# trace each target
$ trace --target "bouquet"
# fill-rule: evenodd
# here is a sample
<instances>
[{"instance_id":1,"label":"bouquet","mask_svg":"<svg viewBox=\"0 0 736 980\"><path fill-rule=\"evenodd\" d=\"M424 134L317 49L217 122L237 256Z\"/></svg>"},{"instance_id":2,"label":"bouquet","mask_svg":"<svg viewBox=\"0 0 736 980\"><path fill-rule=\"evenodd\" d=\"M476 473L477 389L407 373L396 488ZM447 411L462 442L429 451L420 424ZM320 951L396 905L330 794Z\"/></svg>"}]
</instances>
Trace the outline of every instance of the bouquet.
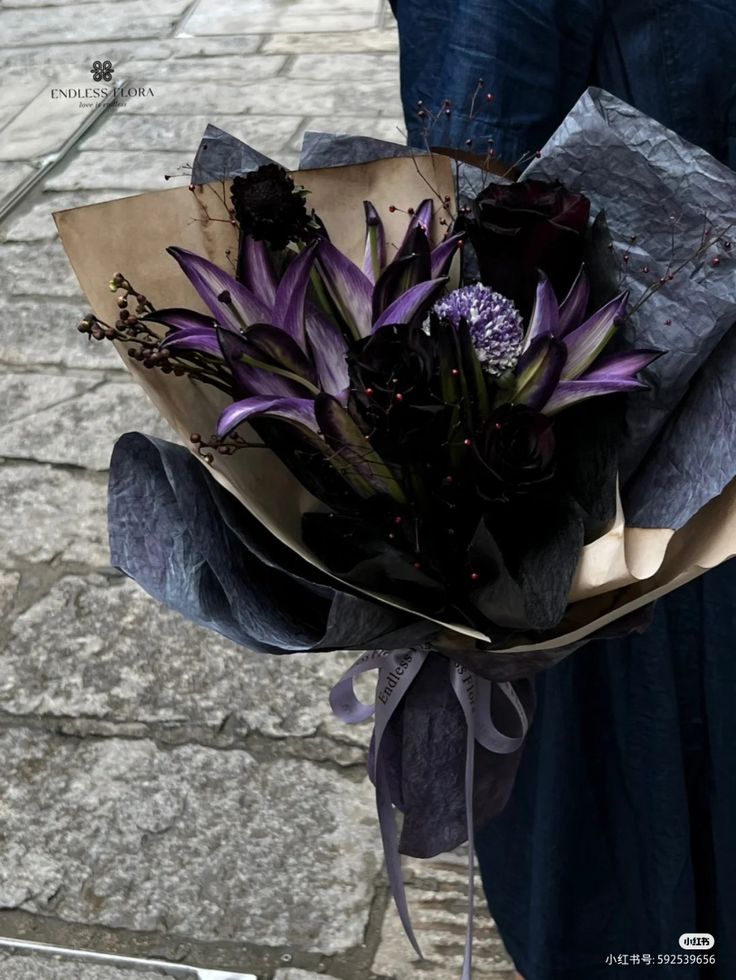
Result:
<instances>
[{"instance_id":1,"label":"bouquet","mask_svg":"<svg viewBox=\"0 0 736 980\"><path fill-rule=\"evenodd\" d=\"M606 93L590 90L519 181L451 157L345 137L309 136L300 170L292 174L212 126L204 134L190 186L60 213L56 217L63 242L93 308L79 328L93 339L114 341L131 371L189 448L130 433L117 442L111 464L109 512L112 561L163 602L250 648L273 653L354 649L364 653L330 693L333 709L349 723L376 717L370 757L389 875L402 920L417 951L403 894L398 852L427 857L471 840L474 824L500 811L508 797L535 702L530 679L589 639L644 628L650 602L736 553L736 451L728 437L736 384L736 268L729 250L736 175ZM352 688L357 674L377 670L375 705L359 703ZM404 814L398 840L391 807Z\"/></svg>"}]
</instances>

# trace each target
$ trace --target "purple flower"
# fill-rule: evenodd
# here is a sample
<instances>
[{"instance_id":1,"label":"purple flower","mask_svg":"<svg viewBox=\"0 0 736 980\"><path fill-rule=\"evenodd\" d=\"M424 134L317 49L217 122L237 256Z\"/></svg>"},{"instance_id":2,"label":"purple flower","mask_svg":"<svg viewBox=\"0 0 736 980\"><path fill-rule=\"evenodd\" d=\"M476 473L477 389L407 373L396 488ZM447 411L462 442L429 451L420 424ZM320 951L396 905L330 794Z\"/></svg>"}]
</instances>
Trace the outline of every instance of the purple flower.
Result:
<instances>
[{"instance_id":1,"label":"purple flower","mask_svg":"<svg viewBox=\"0 0 736 980\"><path fill-rule=\"evenodd\" d=\"M525 404L550 416L588 398L646 388L647 384L638 378L638 374L664 352L656 350L629 350L619 353L603 354L616 334L626 313L629 292L624 292L586 318L589 290L586 271L582 268L568 296L559 306L551 283L543 276L539 279L534 306L524 340L522 354L515 368L515 388L504 398L516 404Z\"/></svg>"},{"instance_id":2,"label":"purple flower","mask_svg":"<svg viewBox=\"0 0 736 980\"><path fill-rule=\"evenodd\" d=\"M259 417L277 418L299 428L301 435L334 454L323 418L317 426L314 405L330 405L329 417L339 425L348 426L341 414L347 402L349 381L346 357L351 345L388 325L407 326L420 323L446 283L445 275L462 238L453 235L432 249L429 236L433 212L432 201L426 200L414 211L403 241L390 262L386 261L386 239L380 218L370 202L365 203L366 231L365 261L362 270L325 237L317 239L291 258L279 280L266 244L246 234L241 243L237 279L203 257L173 246L169 249L212 315L181 309L158 310L147 317L170 328L162 346L173 351L190 351L223 359L232 370L234 403L220 417L217 436L224 438L244 420ZM355 453L346 469L362 491L392 484L379 462L369 480Z\"/></svg>"},{"instance_id":3,"label":"purple flower","mask_svg":"<svg viewBox=\"0 0 736 980\"><path fill-rule=\"evenodd\" d=\"M489 374L497 376L515 367L521 353L524 336L524 325L521 315L512 302L500 294L481 284L475 284L455 290L436 304L433 309L437 316L458 328L463 320L467 323L473 346L482 365Z\"/></svg>"}]
</instances>

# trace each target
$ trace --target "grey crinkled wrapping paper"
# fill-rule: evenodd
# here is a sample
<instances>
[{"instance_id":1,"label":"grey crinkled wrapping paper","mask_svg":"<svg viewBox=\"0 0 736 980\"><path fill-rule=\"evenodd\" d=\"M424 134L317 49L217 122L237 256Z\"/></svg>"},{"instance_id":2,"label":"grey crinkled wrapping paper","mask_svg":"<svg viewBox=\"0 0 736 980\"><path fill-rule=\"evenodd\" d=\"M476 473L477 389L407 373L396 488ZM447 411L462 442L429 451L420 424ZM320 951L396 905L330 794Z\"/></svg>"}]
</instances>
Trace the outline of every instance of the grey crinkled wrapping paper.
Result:
<instances>
[{"instance_id":1,"label":"grey crinkled wrapping paper","mask_svg":"<svg viewBox=\"0 0 736 980\"><path fill-rule=\"evenodd\" d=\"M199 185L228 179L234 176L245 174L274 161L216 126L208 124L196 153L192 171L192 182Z\"/></svg>"},{"instance_id":2,"label":"grey crinkled wrapping paper","mask_svg":"<svg viewBox=\"0 0 736 980\"><path fill-rule=\"evenodd\" d=\"M211 478L206 469L183 447L132 431L119 439L112 455L108 496L108 519L111 561L155 597L199 625L214 629L237 643L267 653L285 653L315 650L360 650L368 646L396 648L422 643L437 630L434 625L334 588L334 584L320 581L315 570L283 545ZM140 507L140 500L150 501L152 506Z\"/></svg>"},{"instance_id":3,"label":"grey crinkled wrapping paper","mask_svg":"<svg viewBox=\"0 0 736 980\"><path fill-rule=\"evenodd\" d=\"M638 312L625 329L626 344L670 351L644 372L653 390L630 398L627 416L629 432L622 456L623 497L627 524L634 526L679 528L736 476L736 341L725 340L736 320L736 249L712 248L705 256L691 262ZM625 281L635 304L648 286L666 272L674 249L675 265L697 252L707 219L719 231L736 223L736 174L705 152L606 92L592 88L582 97L526 173L537 178L557 179L590 197L594 211L604 209L618 252L629 252ZM717 255L722 263L715 269L710 262Z\"/></svg>"}]
</instances>

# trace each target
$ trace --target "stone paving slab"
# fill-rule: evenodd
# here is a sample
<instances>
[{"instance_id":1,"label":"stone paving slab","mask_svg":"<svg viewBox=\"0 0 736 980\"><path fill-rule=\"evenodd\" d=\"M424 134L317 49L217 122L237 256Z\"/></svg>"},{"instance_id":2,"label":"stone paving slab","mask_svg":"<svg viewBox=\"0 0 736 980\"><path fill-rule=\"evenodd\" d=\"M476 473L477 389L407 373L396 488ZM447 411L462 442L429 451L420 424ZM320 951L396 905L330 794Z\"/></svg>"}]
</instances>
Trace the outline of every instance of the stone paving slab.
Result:
<instances>
[{"instance_id":1,"label":"stone paving slab","mask_svg":"<svg viewBox=\"0 0 736 980\"><path fill-rule=\"evenodd\" d=\"M194 159L194 149L187 156L178 150L164 150L154 153L139 149L132 150L121 149L107 151L83 150L70 161L68 165L52 174L45 183L47 189L53 191L66 191L98 189L104 191L114 188L132 192L167 189L170 185L164 175L181 172L180 168ZM113 199L109 194L98 194L98 200Z\"/></svg>"},{"instance_id":2,"label":"stone paving slab","mask_svg":"<svg viewBox=\"0 0 736 980\"><path fill-rule=\"evenodd\" d=\"M31 16L26 8L6 9L0 10L0 30L4 37L12 37L14 45L28 45L35 46L46 43L98 41L103 45L116 36L149 38L167 34L173 29L189 4L189 0L156 0L154 5L145 0L118 0L113 4L95 1L45 7L43 17ZM101 55L93 53L93 58Z\"/></svg>"},{"instance_id":3,"label":"stone paving slab","mask_svg":"<svg viewBox=\"0 0 736 980\"><path fill-rule=\"evenodd\" d=\"M0 265L0 296L7 298L15 296L39 296L81 299L81 292L60 241L55 240L36 244L30 250L22 243L6 243L2 249L2 265Z\"/></svg>"},{"instance_id":4,"label":"stone paving slab","mask_svg":"<svg viewBox=\"0 0 736 980\"><path fill-rule=\"evenodd\" d=\"M348 52L397 52L398 43L396 27L390 27L353 32L337 33L333 32L287 33L278 33L264 39L259 50L263 53L306 54L318 54L322 56Z\"/></svg>"},{"instance_id":5,"label":"stone paving slab","mask_svg":"<svg viewBox=\"0 0 736 980\"><path fill-rule=\"evenodd\" d=\"M0 620L7 616L10 612L15 603L21 578L20 573L13 571L9 572L0 572Z\"/></svg>"},{"instance_id":6,"label":"stone paving slab","mask_svg":"<svg viewBox=\"0 0 736 980\"><path fill-rule=\"evenodd\" d=\"M52 957L41 954L20 954L0 953L0 977L4 980L164 980L168 975L158 970L138 971L134 973L111 966L69 960L59 957Z\"/></svg>"},{"instance_id":7,"label":"stone paving slab","mask_svg":"<svg viewBox=\"0 0 736 980\"><path fill-rule=\"evenodd\" d=\"M53 192L45 188L42 193L35 198L35 203L28 202L25 208L10 217L0 228L0 241L19 243L26 243L56 240L57 236L53 212L98 203L101 195L98 190ZM117 188L110 192L117 197L124 197L136 192L129 189ZM4 302L4 297L0 297L0 302ZM30 249L24 250L32 255ZM28 363L33 363L33 359L29 359ZM39 285L46 286L45 281Z\"/></svg>"},{"instance_id":8,"label":"stone paving slab","mask_svg":"<svg viewBox=\"0 0 736 980\"><path fill-rule=\"evenodd\" d=\"M85 124L93 109L87 101L76 98L66 98L60 94L73 87L82 91L92 84L87 65L79 65L49 77L46 85L31 101L27 101L2 131L3 138L0 142L0 161L33 160L46 157L59 151Z\"/></svg>"},{"instance_id":9,"label":"stone paving slab","mask_svg":"<svg viewBox=\"0 0 736 980\"><path fill-rule=\"evenodd\" d=\"M9 423L26 420L30 414L56 408L83 394L92 390L96 384L93 378L82 376L30 376L25 373L12 374L8 373L3 375L0 391L0 416L4 423L3 428L7 428ZM31 377L36 378L36 385L31 381Z\"/></svg>"},{"instance_id":10,"label":"stone paving slab","mask_svg":"<svg viewBox=\"0 0 736 980\"><path fill-rule=\"evenodd\" d=\"M109 554L106 527L106 474L74 469L64 469L36 463L18 464L0 465L0 498L4 502L0 512L0 539L4 543L0 553L0 568L10 569L31 564L42 566L56 562L85 565L89 568L102 569L109 565Z\"/></svg>"},{"instance_id":11,"label":"stone paving slab","mask_svg":"<svg viewBox=\"0 0 736 980\"><path fill-rule=\"evenodd\" d=\"M0 871L0 904L80 923L91 922L130 930L161 931L208 940L241 940L332 953L358 945L362 939L372 882L379 867L379 847L369 782L343 781L331 768L292 758L260 761L244 750L221 751L190 744L163 751L151 740L61 738L16 728L0 734L4 764L0 776L0 831L7 842ZM367 846L357 849L350 844L357 832Z\"/></svg>"},{"instance_id":12,"label":"stone paving slab","mask_svg":"<svg viewBox=\"0 0 736 980\"><path fill-rule=\"evenodd\" d=\"M19 67L16 71L7 69L3 74L3 83L0 87L0 126L4 127L34 98L36 94L44 88L43 83L40 79L29 80L23 76Z\"/></svg>"},{"instance_id":13,"label":"stone paving slab","mask_svg":"<svg viewBox=\"0 0 736 980\"><path fill-rule=\"evenodd\" d=\"M393 52L384 54L368 53L332 53L329 59L322 54L297 54L291 61L286 73L288 77L321 81L349 78L367 79L372 82L385 81L391 82L394 88L399 69L399 59L397 53Z\"/></svg>"},{"instance_id":14,"label":"stone paving slab","mask_svg":"<svg viewBox=\"0 0 736 980\"><path fill-rule=\"evenodd\" d=\"M189 622L151 599L130 580L96 575L62 577L47 594L13 621L6 639L0 683L0 710L10 714L104 719L107 723L188 724L223 735L219 742L227 745L253 731L277 740L287 737L308 738L322 732L334 732L357 749L344 755L343 762L362 765L369 734L368 726L343 726L332 720L328 691L355 658L351 654L313 653L275 657L255 654ZM80 521L80 537L95 528L105 488L100 488ZM65 561L75 560L74 542L64 552ZM36 558L44 549L36 547L32 553Z\"/></svg>"},{"instance_id":15,"label":"stone paving slab","mask_svg":"<svg viewBox=\"0 0 736 980\"><path fill-rule=\"evenodd\" d=\"M59 299L55 300L27 298L3 300L0 296L0 319L3 325L0 341L0 365L12 370L34 364L37 369L42 366L100 369L121 374L125 369L120 358L111 345L89 341L80 344L74 328L88 308L82 297L76 300ZM66 342L59 339L62 332L67 334ZM0 376L0 393L5 384Z\"/></svg>"},{"instance_id":16,"label":"stone paving slab","mask_svg":"<svg viewBox=\"0 0 736 980\"><path fill-rule=\"evenodd\" d=\"M113 445L119 436L128 431L136 430L174 441L177 437L131 378L121 381L95 381L85 390L75 395L69 378L50 379L46 374L22 374L14 395L15 400L14 419L0 426L0 455L8 458L71 465L99 471L107 470ZM59 398L47 408L39 407L39 400L46 398L49 390L58 391Z\"/></svg>"},{"instance_id":17,"label":"stone paving slab","mask_svg":"<svg viewBox=\"0 0 736 980\"><path fill-rule=\"evenodd\" d=\"M380 0L368 3L363 0L292 0L287 7L272 0L243 0L236 4L223 4L215 0L200 0L194 11L183 24L182 32L193 35L273 33L278 32L317 32L334 29L337 20L341 32L365 30L378 26L381 7Z\"/></svg>"},{"instance_id":18,"label":"stone paving slab","mask_svg":"<svg viewBox=\"0 0 736 980\"><path fill-rule=\"evenodd\" d=\"M237 54L239 55L225 55L215 58L204 58L196 56L167 60L155 59L136 59L126 62L122 69L134 84L152 84L161 80L183 80L190 86L202 81L235 81L242 86L256 79L271 78L277 75L286 64L286 55L279 55Z\"/></svg>"},{"instance_id":19,"label":"stone paving slab","mask_svg":"<svg viewBox=\"0 0 736 980\"><path fill-rule=\"evenodd\" d=\"M16 162L0 162L0 206L18 188L20 187L27 178L33 175L35 167L29 164Z\"/></svg>"},{"instance_id":20,"label":"stone paving slab","mask_svg":"<svg viewBox=\"0 0 736 980\"><path fill-rule=\"evenodd\" d=\"M372 965L373 971L400 980L414 980L418 976L455 978L461 975L465 938L464 922L467 910L467 848L462 848L455 852L429 860L403 859L407 898L416 935L426 961L419 961L406 937L393 907L387 907L379 946ZM514 971L488 912L480 883L476 876L475 900L476 906L473 952L473 976L489 980L514 980Z\"/></svg>"},{"instance_id":21,"label":"stone paving slab","mask_svg":"<svg viewBox=\"0 0 736 980\"><path fill-rule=\"evenodd\" d=\"M266 155L278 153L291 139L304 118L300 114L280 116L224 114L216 108L208 114L175 115L146 115L117 114L112 127L102 127L84 140L85 151L137 149L148 151L176 151L182 154L182 159L191 158L208 124L211 123L256 147Z\"/></svg>"},{"instance_id":22,"label":"stone paving slab","mask_svg":"<svg viewBox=\"0 0 736 980\"><path fill-rule=\"evenodd\" d=\"M373 117L390 106L395 115L398 103L394 83L390 81L374 82L367 79L344 78L338 82L326 82L309 79L287 79L280 75L278 85L268 79L256 79L246 85L235 81L203 82L194 88L185 82L170 80L156 82L154 98L132 99L120 109L120 113L177 115L194 113L201 114L241 114L250 113L282 115L332 114Z\"/></svg>"},{"instance_id":23,"label":"stone paving slab","mask_svg":"<svg viewBox=\"0 0 736 980\"><path fill-rule=\"evenodd\" d=\"M231 46L236 54L247 54L256 51L261 41L260 36L209 39L179 38L172 40L165 37L129 40L123 35L107 37L104 41L104 56L112 61L117 72L122 63L133 58L144 58L148 59L186 57L195 54L207 55L230 51ZM22 82L23 71L27 80L29 69L39 72L57 73L64 66L82 67L89 68L90 58L95 59L96 42L72 39L65 43L25 44L16 48L9 44L0 49L0 68L3 72L3 81L16 70ZM31 99L27 84L22 90L24 94L21 104L25 105Z\"/></svg>"}]
</instances>

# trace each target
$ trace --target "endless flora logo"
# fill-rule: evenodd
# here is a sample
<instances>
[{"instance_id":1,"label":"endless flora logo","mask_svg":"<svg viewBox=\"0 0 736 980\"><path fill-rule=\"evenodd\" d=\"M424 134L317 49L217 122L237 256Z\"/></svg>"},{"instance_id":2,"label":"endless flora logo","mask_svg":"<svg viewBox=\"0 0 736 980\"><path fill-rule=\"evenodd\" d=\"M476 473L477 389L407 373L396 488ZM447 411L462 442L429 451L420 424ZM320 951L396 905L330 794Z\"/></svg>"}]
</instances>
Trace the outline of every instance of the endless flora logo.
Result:
<instances>
[{"instance_id":1,"label":"endless flora logo","mask_svg":"<svg viewBox=\"0 0 736 980\"><path fill-rule=\"evenodd\" d=\"M112 63L108 59L103 62L98 60L93 63L90 71L95 82L105 81L107 82L111 81L114 70Z\"/></svg>"},{"instance_id":2,"label":"endless flora logo","mask_svg":"<svg viewBox=\"0 0 736 980\"><path fill-rule=\"evenodd\" d=\"M51 88L51 98L55 100L78 100L78 108L84 109L95 108L105 105L107 107L117 107L125 105L130 99L149 98L155 96L152 87L123 84L111 87L57 88ZM89 70L94 82L110 82L115 70L110 60L95 60Z\"/></svg>"}]
</instances>

